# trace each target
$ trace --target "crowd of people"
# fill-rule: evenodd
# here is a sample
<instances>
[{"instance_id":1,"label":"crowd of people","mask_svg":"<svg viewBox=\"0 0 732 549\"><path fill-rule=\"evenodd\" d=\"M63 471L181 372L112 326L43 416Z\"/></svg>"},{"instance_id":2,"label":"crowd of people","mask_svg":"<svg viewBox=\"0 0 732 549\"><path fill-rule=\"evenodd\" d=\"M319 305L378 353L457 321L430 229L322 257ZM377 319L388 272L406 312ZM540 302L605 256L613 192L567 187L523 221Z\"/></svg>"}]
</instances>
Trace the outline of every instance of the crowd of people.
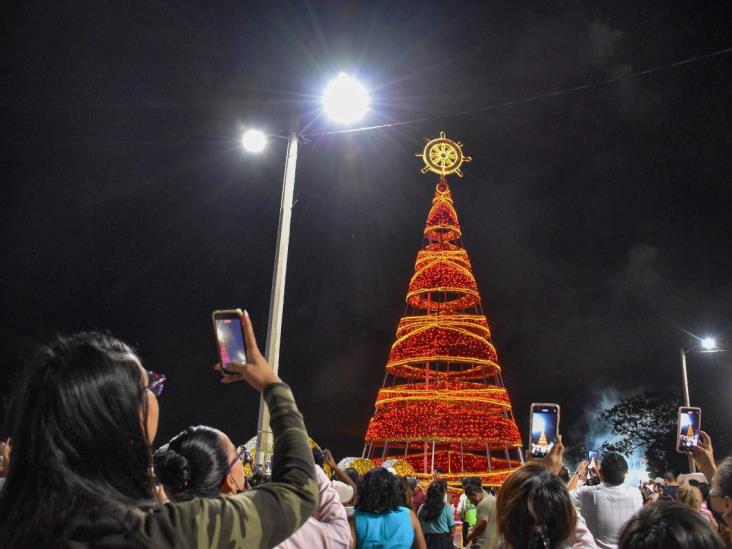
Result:
<instances>
[{"instance_id":1,"label":"crowd of people","mask_svg":"<svg viewBox=\"0 0 732 549\"><path fill-rule=\"evenodd\" d=\"M625 484L628 466L621 454L605 453L597 463L582 462L571 476L564 466L561 436L545 458L526 463L508 476L497 490L482 485L480 477L465 477L457 488L435 474L428 485L378 466L361 476L353 469L341 470L329 451L311 450L304 422L291 391L269 367L258 348L248 315L243 318L248 363L231 365L225 383L244 381L262 394L269 408L275 442L271 471L266 477L260 469L248 478L244 465L250 458L243 446L237 447L226 434L209 426L191 426L154 450L164 376L146 370L132 348L109 335L95 332L59 337L43 348L29 365L8 409L10 439L1 445L0 547L220 547L370 549L530 548L720 548L731 545L729 530L732 525L732 456L716 464L710 438L705 432L693 454L700 474L661 477L635 487Z\"/></svg>"}]
</instances>

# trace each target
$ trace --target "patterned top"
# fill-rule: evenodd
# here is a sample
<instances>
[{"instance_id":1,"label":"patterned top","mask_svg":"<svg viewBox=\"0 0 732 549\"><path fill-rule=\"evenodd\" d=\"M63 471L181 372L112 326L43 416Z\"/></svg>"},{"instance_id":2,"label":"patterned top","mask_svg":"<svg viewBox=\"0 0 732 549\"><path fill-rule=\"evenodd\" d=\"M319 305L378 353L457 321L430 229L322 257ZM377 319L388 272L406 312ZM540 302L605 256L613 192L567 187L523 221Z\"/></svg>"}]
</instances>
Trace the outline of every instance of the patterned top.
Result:
<instances>
[{"instance_id":1,"label":"patterned top","mask_svg":"<svg viewBox=\"0 0 732 549\"><path fill-rule=\"evenodd\" d=\"M643 505L642 495L638 487L623 485L613 486L604 482L600 485L580 487L570 492L572 500L577 508L585 518L588 529L592 534L598 547L606 549L612 549L617 547L620 534L625 524Z\"/></svg>"},{"instance_id":2,"label":"patterned top","mask_svg":"<svg viewBox=\"0 0 732 549\"><path fill-rule=\"evenodd\" d=\"M271 425L275 440L272 469L272 482L238 495L213 498L198 498L184 502L170 502L146 508L132 509L123 518L107 517L78 526L70 540L65 541L64 546L72 548L90 547L221 548L271 548L286 539L306 521L316 508L319 493L315 478L314 464L304 424L289 387L283 384L271 384L262 393L270 411Z\"/></svg>"}]
</instances>

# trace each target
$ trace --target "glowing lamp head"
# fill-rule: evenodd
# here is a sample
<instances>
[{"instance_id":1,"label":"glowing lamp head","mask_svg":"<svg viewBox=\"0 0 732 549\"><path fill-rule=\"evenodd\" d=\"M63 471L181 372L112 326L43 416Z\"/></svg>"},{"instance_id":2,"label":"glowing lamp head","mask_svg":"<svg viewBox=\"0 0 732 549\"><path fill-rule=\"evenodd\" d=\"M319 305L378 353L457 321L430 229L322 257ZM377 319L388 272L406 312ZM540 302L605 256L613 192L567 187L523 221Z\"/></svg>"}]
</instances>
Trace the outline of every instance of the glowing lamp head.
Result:
<instances>
[{"instance_id":1,"label":"glowing lamp head","mask_svg":"<svg viewBox=\"0 0 732 549\"><path fill-rule=\"evenodd\" d=\"M363 85L354 78L344 73L340 73L337 77L329 82L324 91L322 102L326 115L337 123L348 124L358 121L365 115L368 110L370 102L369 94Z\"/></svg>"},{"instance_id":2,"label":"glowing lamp head","mask_svg":"<svg viewBox=\"0 0 732 549\"><path fill-rule=\"evenodd\" d=\"M247 152L256 153L262 152L264 150L267 141L266 136L262 131L254 129L249 129L242 135L242 145Z\"/></svg>"},{"instance_id":3,"label":"glowing lamp head","mask_svg":"<svg viewBox=\"0 0 732 549\"><path fill-rule=\"evenodd\" d=\"M708 351L715 350L717 346L715 338L709 337L708 337L701 340L701 346L704 350Z\"/></svg>"}]
</instances>

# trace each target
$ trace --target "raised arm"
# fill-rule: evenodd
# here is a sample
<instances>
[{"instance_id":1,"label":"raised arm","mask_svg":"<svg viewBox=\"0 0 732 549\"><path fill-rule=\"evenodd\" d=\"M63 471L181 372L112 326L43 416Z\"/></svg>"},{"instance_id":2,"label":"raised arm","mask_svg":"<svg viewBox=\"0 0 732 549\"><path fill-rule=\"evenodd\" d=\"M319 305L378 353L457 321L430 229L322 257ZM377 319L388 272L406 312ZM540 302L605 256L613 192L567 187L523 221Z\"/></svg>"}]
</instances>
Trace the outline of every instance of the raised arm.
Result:
<instances>
[{"instance_id":1,"label":"raised arm","mask_svg":"<svg viewBox=\"0 0 732 549\"><path fill-rule=\"evenodd\" d=\"M713 476L716 471L716 466L711 439L707 433L703 431L700 431L700 439L697 445L691 452L700 472L702 472L710 483Z\"/></svg>"},{"instance_id":2,"label":"raised arm","mask_svg":"<svg viewBox=\"0 0 732 549\"><path fill-rule=\"evenodd\" d=\"M349 485L353 488L354 500L358 490L357 484L351 479L351 477L347 474L340 468L338 466L330 451L331 450L325 450L325 457L326 463L330 466L333 471L336 478L340 481Z\"/></svg>"},{"instance_id":3,"label":"raised arm","mask_svg":"<svg viewBox=\"0 0 732 549\"><path fill-rule=\"evenodd\" d=\"M261 392L270 412L270 423L275 440L272 469L272 482L235 496L211 499L199 498L186 503L165 504L162 511L152 516L157 518L146 529L172 530L183 538L184 542L170 541L177 546L233 547L271 548L287 538L301 526L315 510L318 500L318 488L315 478L314 464L302 416L297 408L291 390L273 372L258 349L249 317L245 314L242 318L247 349L247 364L231 364L227 371L236 373L222 378L223 384L244 380Z\"/></svg>"}]
</instances>

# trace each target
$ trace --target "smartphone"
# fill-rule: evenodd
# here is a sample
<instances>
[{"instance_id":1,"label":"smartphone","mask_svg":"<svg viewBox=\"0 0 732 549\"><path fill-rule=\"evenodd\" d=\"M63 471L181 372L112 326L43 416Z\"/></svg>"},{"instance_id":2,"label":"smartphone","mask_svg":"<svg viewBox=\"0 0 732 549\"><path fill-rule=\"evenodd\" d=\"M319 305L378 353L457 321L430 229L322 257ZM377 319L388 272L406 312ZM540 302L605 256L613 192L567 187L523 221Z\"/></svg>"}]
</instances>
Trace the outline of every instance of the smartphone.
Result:
<instances>
[{"instance_id":1,"label":"smartphone","mask_svg":"<svg viewBox=\"0 0 732 549\"><path fill-rule=\"evenodd\" d=\"M559 429L560 408L558 404L552 403L532 403L530 410L530 446L529 451L531 457L540 458L546 456L556 442Z\"/></svg>"},{"instance_id":2,"label":"smartphone","mask_svg":"<svg viewBox=\"0 0 732 549\"><path fill-rule=\"evenodd\" d=\"M676 451L682 453L688 453L698 445L701 420L701 409L697 407L679 407L678 411L677 432L677 436Z\"/></svg>"},{"instance_id":3,"label":"smartphone","mask_svg":"<svg viewBox=\"0 0 732 549\"><path fill-rule=\"evenodd\" d=\"M246 352L244 340L242 320L243 312L241 309L232 309L230 310L218 310L213 312L212 317L220 362L222 367L222 373L225 375L233 375L226 371L232 363L246 363Z\"/></svg>"}]
</instances>

